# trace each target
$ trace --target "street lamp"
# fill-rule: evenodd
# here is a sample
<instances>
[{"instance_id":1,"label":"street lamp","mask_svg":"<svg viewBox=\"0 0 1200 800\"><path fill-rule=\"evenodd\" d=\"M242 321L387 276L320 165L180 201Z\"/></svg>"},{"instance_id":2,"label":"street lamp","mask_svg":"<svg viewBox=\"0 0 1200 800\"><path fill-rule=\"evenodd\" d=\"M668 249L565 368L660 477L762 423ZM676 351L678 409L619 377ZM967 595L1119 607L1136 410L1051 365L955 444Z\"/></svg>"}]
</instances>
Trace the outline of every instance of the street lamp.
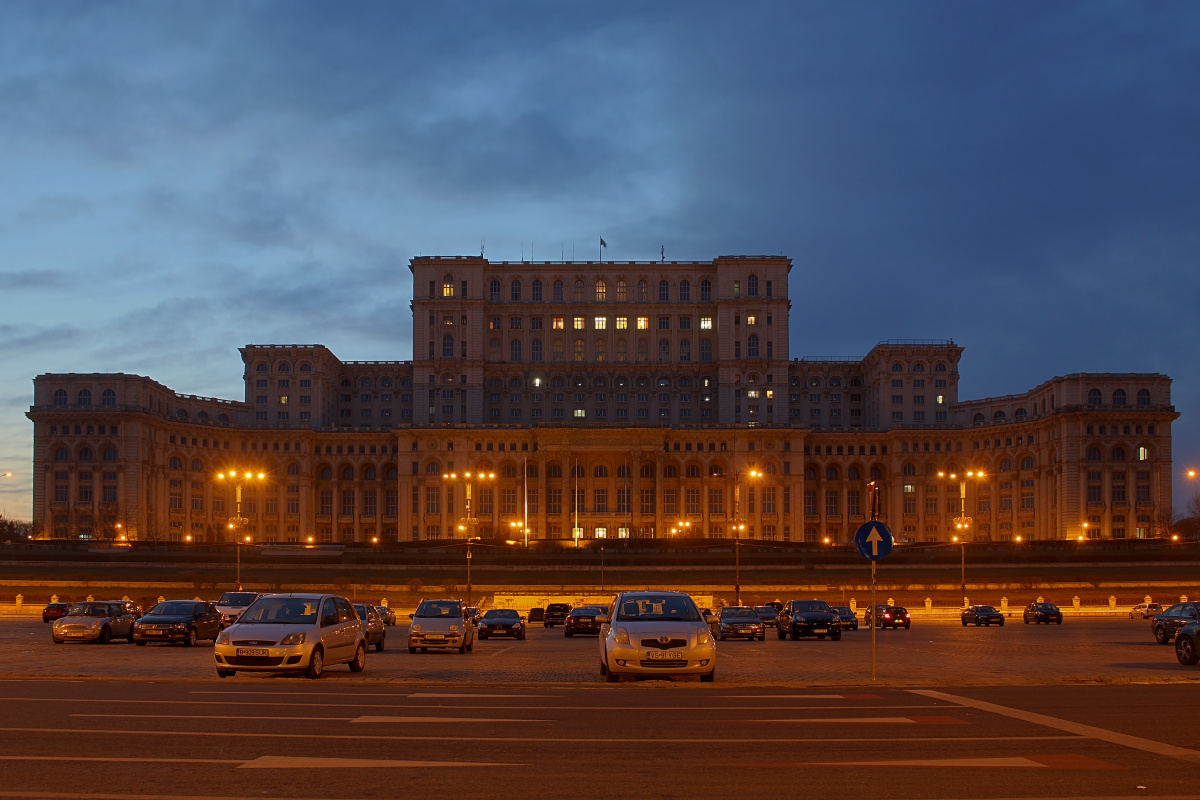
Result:
<instances>
[{"instance_id":1,"label":"street lamp","mask_svg":"<svg viewBox=\"0 0 1200 800\"><path fill-rule=\"evenodd\" d=\"M495 480L495 473L477 472L465 472L461 474L457 473L442 474L442 479L447 480L463 480L465 487L465 515L461 519L457 529L463 532L468 539L473 535L478 520L473 514L472 508L473 488L474 480Z\"/></svg>"},{"instance_id":2,"label":"street lamp","mask_svg":"<svg viewBox=\"0 0 1200 800\"><path fill-rule=\"evenodd\" d=\"M528 531L524 523L519 521L512 521L509 523L511 531L515 536L519 536L523 535L524 539L524 546L528 548Z\"/></svg>"},{"instance_id":3,"label":"street lamp","mask_svg":"<svg viewBox=\"0 0 1200 800\"><path fill-rule=\"evenodd\" d=\"M966 484L968 479L982 479L986 477L984 472L969 470L963 474L939 472L937 477L959 482L959 515L953 520L956 530L960 533L952 539L960 543L960 565L961 569L960 582L960 587L963 606L966 606L965 579L965 547L966 537L974 520L966 512Z\"/></svg>"},{"instance_id":4,"label":"street lamp","mask_svg":"<svg viewBox=\"0 0 1200 800\"><path fill-rule=\"evenodd\" d=\"M478 537L468 537L466 540L466 558L467 580L466 589L467 587L467 600L466 605L471 607L471 596L472 592L471 575L471 570L472 552L471 547L473 542L482 540Z\"/></svg>"},{"instance_id":5,"label":"street lamp","mask_svg":"<svg viewBox=\"0 0 1200 800\"><path fill-rule=\"evenodd\" d=\"M224 483L232 483L235 487L235 516L228 518L228 528L233 532L235 547L236 577L237 590L242 591L242 583L240 577L240 552L243 536L241 532L248 521L242 515L242 486L245 484L264 481L266 477L265 473L246 470L231 470L217 474L217 479ZM245 541L250 541L250 536L244 536Z\"/></svg>"}]
</instances>

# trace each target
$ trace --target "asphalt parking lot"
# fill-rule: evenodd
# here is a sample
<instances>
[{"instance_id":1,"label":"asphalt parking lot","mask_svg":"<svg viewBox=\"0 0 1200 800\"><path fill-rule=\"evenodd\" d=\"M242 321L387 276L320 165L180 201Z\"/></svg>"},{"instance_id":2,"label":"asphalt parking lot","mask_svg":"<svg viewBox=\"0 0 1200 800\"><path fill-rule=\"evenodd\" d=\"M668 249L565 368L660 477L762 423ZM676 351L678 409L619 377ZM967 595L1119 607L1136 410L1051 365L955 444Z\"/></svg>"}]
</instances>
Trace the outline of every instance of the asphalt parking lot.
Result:
<instances>
[{"instance_id":1,"label":"asphalt parking lot","mask_svg":"<svg viewBox=\"0 0 1200 800\"><path fill-rule=\"evenodd\" d=\"M1200 682L1200 667L1183 667L1176 661L1173 648L1154 643L1148 622L1119 618L1070 618L1062 625L1024 625L1018 616L1003 627L964 627L952 620L916 622L910 630L877 630L875 684L893 686L1175 682ZM406 626L387 627L386 651L369 650L366 672L353 676L345 666L330 667L323 680L360 682L413 682L475 684L600 684L595 637L564 638L561 628L546 629L535 623L526 640L492 639L477 642L471 654L443 651L409 654L405 648ZM203 642L194 649L172 644L138 647L119 640L105 645L51 642L49 625L31 618L0 618L0 647L6 656L0 664L0 678L216 679L211 643ZM870 630L844 633L841 641L778 640L772 630L765 641L719 641L717 683L751 686L839 686L872 684ZM242 673L224 683L289 680L293 677L263 677Z\"/></svg>"}]
</instances>

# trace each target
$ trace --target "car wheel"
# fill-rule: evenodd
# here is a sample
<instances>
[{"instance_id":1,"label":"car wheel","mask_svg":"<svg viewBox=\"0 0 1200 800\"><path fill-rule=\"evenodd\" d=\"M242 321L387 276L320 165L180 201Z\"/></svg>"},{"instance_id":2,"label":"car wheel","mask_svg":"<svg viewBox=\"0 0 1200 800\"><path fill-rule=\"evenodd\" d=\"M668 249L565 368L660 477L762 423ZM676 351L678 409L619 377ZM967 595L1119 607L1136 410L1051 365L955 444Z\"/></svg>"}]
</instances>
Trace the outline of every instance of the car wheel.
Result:
<instances>
[{"instance_id":1,"label":"car wheel","mask_svg":"<svg viewBox=\"0 0 1200 800\"><path fill-rule=\"evenodd\" d=\"M480 640L485 640L489 638L487 634L480 634L479 636Z\"/></svg>"},{"instance_id":2,"label":"car wheel","mask_svg":"<svg viewBox=\"0 0 1200 800\"><path fill-rule=\"evenodd\" d=\"M464 643L459 646L457 651L461 654L465 654L467 651L467 647L464 640Z\"/></svg>"},{"instance_id":3,"label":"car wheel","mask_svg":"<svg viewBox=\"0 0 1200 800\"><path fill-rule=\"evenodd\" d=\"M525 631L522 631L522 632L518 638L521 640L525 640L526 639L526 635Z\"/></svg>"},{"instance_id":4,"label":"car wheel","mask_svg":"<svg viewBox=\"0 0 1200 800\"><path fill-rule=\"evenodd\" d=\"M424 653L428 652L428 648L426 647L421 647L420 650L423 654Z\"/></svg>"},{"instance_id":5,"label":"car wheel","mask_svg":"<svg viewBox=\"0 0 1200 800\"><path fill-rule=\"evenodd\" d=\"M1157 626L1154 630L1155 641L1164 645L1169 644L1170 638L1164 626Z\"/></svg>"},{"instance_id":6,"label":"car wheel","mask_svg":"<svg viewBox=\"0 0 1200 800\"><path fill-rule=\"evenodd\" d=\"M413 646L409 646L407 651L411 654L415 654L417 652L417 648Z\"/></svg>"},{"instance_id":7,"label":"car wheel","mask_svg":"<svg viewBox=\"0 0 1200 800\"><path fill-rule=\"evenodd\" d=\"M197 634L195 628L189 628L186 632L183 644L187 647L194 647L197 641Z\"/></svg>"},{"instance_id":8,"label":"car wheel","mask_svg":"<svg viewBox=\"0 0 1200 800\"><path fill-rule=\"evenodd\" d=\"M700 675L700 681L703 682L711 683L715 681L715 667L713 670L707 673Z\"/></svg>"},{"instance_id":9,"label":"car wheel","mask_svg":"<svg viewBox=\"0 0 1200 800\"><path fill-rule=\"evenodd\" d=\"M366 661L366 654L367 648L365 642L358 646L354 659L349 664L350 671L356 673L361 672L365 669Z\"/></svg>"},{"instance_id":10,"label":"car wheel","mask_svg":"<svg viewBox=\"0 0 1200 800\"><path fill-rule=\"evenodd\" d=\"M827 637L824 635L817 635L817 639L819 640L823 640Z\"/></svg>"},{"instance_id":11,"label":"car wheel","mask_svg":"<svg viewBox=\"0 0 1200 800\"><path fill-rule=\"evenodd\" d=\"M109 627L105 626L106 627L102 628L98 639L98 643L103 644L107 644L111 639L111 631Z\"/></svg>"},{"instance_id":12,"label":"car wheel","mask_svg":"<svg viewBox=\"0 0 1200 800\"><path fill-rule=\"evenodd\" d=\"M911 628L911 622L906 622L904 626L906 630Z\"/></svg>"},{"instance_id":13,"label":"car wheel","mask_svg":"<svg viewBox=\"0 0 1200 800\"><path fill-rule=\"evenodd\" d=\"M564 630L564 637L567 638L572 638L574 634L570 631Z\"/></svg>"},{"instance_id":14,"label":"car wheel","mask_svg":"<svg viewBox=\"0 0 1200 800\"><path fill-rule=\"evenodd\" d=\"M323 673L324 668L323 657L323 651L321 647L317 645L312 652L309 663L304 672L305 676L310 679L319 679Z\"/></svg>"},{"instance_id":15,"label":"car wheel","mask_svg":"<svg viewBox=\"0 0 1200 800\"><path fill-rule=\"evenodd\" d=\"M217 670L216 674L221 678L231 677L235 675L235 671L229 670Z\"/></svg>"},{"instance_id":16,"label":"car wheel","mask_svg":"<svg viewBox=\"0 0 1200 800\"><path fill-rule=\"evenodd\" d=\"M602 660L600 663L600 673L603 677L603 675L607 675L608 671L606 663Z\"/></svg>"},{"instance_id":17,"label":"car wheel","mask_svg":"<svg viewBox=\"0 0 1200 800\"><path fill-rule=\"evenodd\" d=\"M473 652L473 641L472 643L467 645L466 648L467 652Z\"/></svg>"},{"instance_id":18,"label":"car wheel","mask_svg":"<svg viewBox=\"0 0 1200 800\"><path fill-rule=\"evenodd\" d=\"M797 632L793 630L789 632L790 639L794 641L799 639L799 636Z\"/></svg>"},{"instance_id":19,"label":"car wheel","mask_svg":"<svg viewBox=\"0 0 1200 800\"><path fill-rule=\"evenodd\" d=\"M778 639L782 640L786 639L786 632L781 628L777 631Z\"/></svg>"},{"instance_id":20,"label":"car wheel","mask_svg":"<svg viewBox=\"0 0 1200 800\"><path fill-rule=\"evenodd\" d=\"M146 646L147 642L145 641L138 640L133 643L137 646Z\"/></svg>"},{"instance_id":21,"label":"car wheel","mask_svg":"<svg viewBox=\"0 0 1200 800\"><path fill-rule=\"evenodd\" d=\"M761 641L765 641L765 634L762 635L757 637L758 641L763 642Z\"/></svg>"},{"instance_id":22,"label":"car wheel","mask_svg":"<svg viewBox=\"0 0 1200 800\"><path fill-rule=\"evenodd\" d=\"M385 645L386 635L380 637L379 641L375 645L377 652L383 652L385 649Z\"/></svg>"},{"instance_id":23,"label":"car wheel","mask_svg":"<svg viewBox=\"0 0 1200 800\"><path fill-rule=\"evenodd\" d=\"M1182 665L1192 666L1200 662L1200 652L1197 651L1197 646L1195 640L1188 636L1177 636L1175 647L1178 661Z\"/></svg>"},{"instance_id":24,"label":"car wheel","mask_svg":"<svg viewBox=\"0 0 1200 800\"><path fill-rule=\"evenodd\" d=\"M605 677L607 683L618 683L620 680L620 676L610 670L606 673Z\"/></svg>"},{"instance_id":25,"label":"car wheel","mask_svg":"<svg viewBox=\"0 0 1200 800\"><path fill-rule=\"evenodd\" d=\"M1024 619L1024 624L1029 624L1030 621L1027 616Z\"/></svg>"},{"instance_id":26,"label":"car wheel","mask_svg":"<svg viewBox=\"0 0 1200 800\"><path fill-rule=\"evenodd\" d=\"M838 634L836 635L831 635L830 638L833 641L840 641L842 635Z\"/></svg>"},{"instance_id":27,"label":"car wheel","mask_svg":"<svg viewBox=\"0 0 1200 800\"><path fill-rule=\"evenodd\" d=\"M1062 620L1061 618L1057 620L1056 619L1056 624L1062 625ZM1047 621L1047 624L1049 624L1049 621Z\"/></svg>"},{"instance_id":28,"label":"car wheel","mask_svg":"<svg viewBox=\"0 0 1200 800\"><path fill-rule=\"evenodd\" d=\"M966 619L963 619L962 622L962 626L964 626L964 627L968 625L968 623Z\"/></svg>"},{"instance_id":29,"label":"car wheel","mask_svg":"<svg viewBox=\"0 0 1200 800\"><path fill-rule=\"evenodd\" d=\"M998 625L1002 627L1006 623L1002 620L998 622Z\"/></svg>"}]
</instances>

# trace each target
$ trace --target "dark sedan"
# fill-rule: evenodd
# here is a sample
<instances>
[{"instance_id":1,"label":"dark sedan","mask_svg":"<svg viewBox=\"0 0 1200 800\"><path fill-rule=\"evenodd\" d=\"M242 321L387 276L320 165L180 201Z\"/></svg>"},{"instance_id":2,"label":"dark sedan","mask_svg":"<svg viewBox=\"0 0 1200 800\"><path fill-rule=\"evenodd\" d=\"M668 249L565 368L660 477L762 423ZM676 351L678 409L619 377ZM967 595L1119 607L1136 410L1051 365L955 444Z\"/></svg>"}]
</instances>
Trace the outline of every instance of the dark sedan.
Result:
<instances>
[{"instance_id":1,"label":"dark sedan","mask_svg":"<svg viewBox=\"0 0 1200 800\"><path fill-rule=\"evenodd\" d=\"M478 638L482 641L491 637L506 636L518 639L526 639L526 628L519 613L512 609L491 609L484 614L478 625Z\"/></svg>"},{"instance_id":2,"label":"dark sedan","mask_svg":"<svg viewBox=\"0 0 1200 800\"><path fill-rule=\"evenodd\" d=\"M384 619L372 605L355 603L353 607L357 615L362 622L364 631L366 635L366 643L368 648L373 645L379 653L384 651L386 646L386 625Z\"/></svg>"},{"instance_id":3,"label":"dark sedan","mask_svg":"<svg viewBox=\"0 0 1200 800\"><path fill-rule=\"evenodd\" d=\"M718 634L721 641L734 638L746 638L761 641L765 640L765 625L753 608L745 607L727 606L721 610L718 625Z\"/></svg>"},{"instance_id":4,"label":"dark sedan","mask_svg":"<svg viewBox=\"0 0 1200 800\"><path fill-rule=\"evenodd\" d=\"M779 616L778 638L783 639L789 636L794 640L812 635L822 640L827 637L835 641L841 639L841 629L839 617L823 600L794 600L786 603Z\"/></svg>"},{"instance_id":5,"label":"dark sedan","mask_svg":"<svg viewBox=\"0 0 1200 800\"><path fill-rule=\"evenodd\" d=\"M911 628L911 614L903 607L884 605L876 605L874 613L869 608L866 613L866 621L869 626L873 624L882 629L903 627L907 629Z\"/></svg>"},{"instance_id":6,"label":"dark sedan","mask_svg":"<svg viewBox=\"0 0 1200 800\"><path fill-rule=\"evenodd\" d=\"M1190 602L1182 602L1171 606L1164 612L1155 616L1152 620L1152 631L1156 642L1163 644L1170 644L1180 629L1187 625L1200 621L1200 613L1197 608L1197 604Z\"/></svg>"},{"instance_id":7,"label":"dark sedan","mask_svg":"<svg viewBox=\"0 0 1200 800\"><path fill-rule=\"evenodd\" d=\"M43 609L42 614L43 623L48 623L53 620L58 619L66 615L71 607L71 603L48 603Z\"/></svg>"},{"instance_id":8,"label":"dark sedan","mask_svg":"<svg viewBox=\"0 0 1200 800\"><path fill-rule=\"evenodd\" d=\"M571 610L565 619L564 626L564 637L569 638L577 634L600 634L601 625L596 619L597 615L608 613L605 608L597 606L583 606Z\"/></svg>"},{"instance_id":9,"label":"dark sedan","mask_svg":"<svg viewBox=\"0 0 1200 800\"><path fill-rule=\"evenodd\" d=\"M762 621L765 627L775 628L779 628L779 611L773 606L767 606L759 606L754 608L755 613Z\"/></svg>"},{"instance_id":10,"label":"dark sedan","mask_svg":"<svg viewBox=\"0 0 1200 800\"><path fill-rule=\"evenodd\" d=\"M989 626L993 624L1002 626L1006 623L1003 614L992 606L986 605L973 605L961 611L961 622L964 627L970 624Z\"/></svg>"},{"instance_id":11,"label":"dark sedan","mask_svg":"<svg viewBox=\"0 0 1200 800\"><path fill-rule=\"evenodd\" d=\"M1048 624L1052 623L1062 624L1063 618L1061 610L1054 603L1042 602L1040 603L1036 602L1028 605L1024 611L1024 621L1026 625L1032 622L1039 624L1043 623Z\"/></svg>"},{"instance_id":12,"label":"dark sedan","mask_svg":"<svg viewBox=\"0 0 1200 800\"><path fill-rule=\"evenodd\" d=\"M397 621L396 612L387 606L374 606L377 612L383 620L386 625L395 626Z\"/></svg>"},{"instance_id":13,"label":"dark sedan","mask_svg":"<svg viewBox=\"0 0 1200 800\"><path fill-rule=\"evenodd\" d=\"M187 600L172 600L157 604L133 624L132 639L137 646L143 646L150 642L181 642L186 646L193 646L201 639L215 640L222 629L222 617L213 604L205 601Z\"/></svg>"},{"instance_id":14,"label":"dark sedan","mask_svg":"<svg viewBox=\"0 0 1200 800\"><path fill-rule=\"evenodd\" d=\"M1175 638L1175 648L1177 659L1181 665L1193 666L1200 662L1200 621L1185 626L1179 630Z\"/></svg>"},{"instance_id":15,"label":"dark sedan","mask_svg":"<svg viewBox=\"0 0 1200 800\"><path fill-rule=\"evenodd\" d=\"M831 607L834 612L837 613L841 621L841 628L843 631L848 630L858 631L859 627L859 621L855 612L849 606L841 606L839 607Z\"/></svg>"}]
</instances>

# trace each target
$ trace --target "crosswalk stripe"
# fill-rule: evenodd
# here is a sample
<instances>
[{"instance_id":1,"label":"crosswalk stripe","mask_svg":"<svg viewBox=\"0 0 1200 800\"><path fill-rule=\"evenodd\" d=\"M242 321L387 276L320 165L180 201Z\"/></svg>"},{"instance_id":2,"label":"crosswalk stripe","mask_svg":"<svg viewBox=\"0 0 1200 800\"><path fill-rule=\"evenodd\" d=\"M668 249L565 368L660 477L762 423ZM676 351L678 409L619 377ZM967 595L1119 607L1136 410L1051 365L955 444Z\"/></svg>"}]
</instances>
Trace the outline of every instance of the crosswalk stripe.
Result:
<instances>
[{"instance_id":1,"label":"crosswalk stripe","mask_svg":"<svg viewBox=\"0 0 1200 800\"><path fill-rule=\"evenodd\" d=\"M353 723L429 723L472 722L476 723L489 722L547 722L551 720L535 719L497 718L440 717L432 716L362 716L357 718L349 719Z\"/></svg>"},{"instance_id":2,"label":"crosswalk stripe","mask_svg":"<svg viewBox=\"0 0 1200 800\"><path fill-rule=\"evenodd\" d=\"M274 756L262 756L253 760L240 764L239 769L291 769L307 771L316 768L354 769L363 768L401 768L498 767L526 766L522 764L494 762L418 761L377 759L334 758Z\"/></svg>"},{"instance_id":3,"label":"crosswalk stripe","mask_svg":"<svg viewBox=\"0 0 1200 800\"><path fill-rule=\"evenodd\" d=\"M1017 757L975 757L953 758L844 761L776 762L727 764L723 766L747 766L765 768L841 767L845 768L874 767L897 768L904 767L927 768L1002 768L1077 770L1121 770L1125 768L1085 756L1077 755L1058 757L1053 756Z\"/></svg>"}]
</instances>

